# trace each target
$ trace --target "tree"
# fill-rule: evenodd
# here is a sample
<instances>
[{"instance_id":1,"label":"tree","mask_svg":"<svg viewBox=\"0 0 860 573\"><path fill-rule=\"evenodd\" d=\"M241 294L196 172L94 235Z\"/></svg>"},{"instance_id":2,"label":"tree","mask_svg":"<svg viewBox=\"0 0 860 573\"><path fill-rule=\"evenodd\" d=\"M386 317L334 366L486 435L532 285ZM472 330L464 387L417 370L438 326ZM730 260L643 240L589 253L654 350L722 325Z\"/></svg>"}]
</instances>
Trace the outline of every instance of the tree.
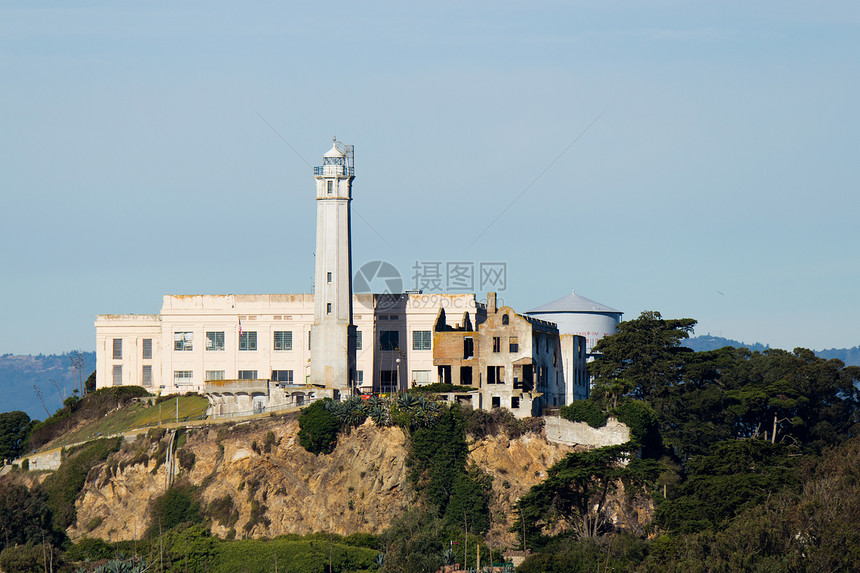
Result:
<instances>
[{"instance_id":1,"label":"tree","mask_svg":"<svg viewBox=\"0 0 860 573\"><path fill-rule=\"evenodd\" d=\"M61 531L55 531L52 524L52 514L45 495L37 491L33 491L19 484L5 482L0 484L0 549L25 543L29 541L40 541L44 540L55 545L61 544L65 537Z\"/></svg>"},{"instance_id":2,"label":"tree","mask_svg":"<svg viewBox=\"0 0 860 573\"><path fill-rule=\"evenodd\" d=\"M326 408L327 399L322 401L317 401L302 410L299 419L300 430L298 434L300 443L307 451L318 455L322 453L327 454L332 452L336 446L339 429L339 423L335 415Z\"/></svg>"},{"instance_id":3,"label":"tree","mask_svg":"<svg viewBox=\"0 0 860 573\"><path fill-rule=\"evenodd\" d=\"M511 531L524 529L535 539L544 525L560 521L572 527L579 537L596 537L605 530L610 521L604 512L607 498L618 486L619 481L626 476L626 468L619 463L621 458L629 454L630 445L619 445L599 448L584 452L570 454L550 468L546 479L532 488L516 504L520 515L519 526Z\"/></svg>"},{"instance_id":4,"label":"tree","mask_svg":"<svg viewBox=\"0 0 860 573\"><path fill-rule=\"evenodd\" d=\"M688 337L696 323L694 319L663 319L659 312L645 310L637 319L620 323L615 334L600 340L593 350L601 356L589 365L589 372L593 379L593 391L597 398L602 397L607 408L621 395L628 395L648 402L660 413L662 405L670 389L681 381L685 356L693 351L680 345L681 341Z\"/></svg>"},{"instance_id":5,"label":"tree","mask_svg":"<svg viewBox=\"0 0 860 573\"><path fill-rule=\"evenodd\" d=\"M0 413L0 462L7 459L14 459L20 456L24 451L25 444L35 423L29 417L25 412L19 411L11 411L13 412Z\"/></svg>"}]
</instances>

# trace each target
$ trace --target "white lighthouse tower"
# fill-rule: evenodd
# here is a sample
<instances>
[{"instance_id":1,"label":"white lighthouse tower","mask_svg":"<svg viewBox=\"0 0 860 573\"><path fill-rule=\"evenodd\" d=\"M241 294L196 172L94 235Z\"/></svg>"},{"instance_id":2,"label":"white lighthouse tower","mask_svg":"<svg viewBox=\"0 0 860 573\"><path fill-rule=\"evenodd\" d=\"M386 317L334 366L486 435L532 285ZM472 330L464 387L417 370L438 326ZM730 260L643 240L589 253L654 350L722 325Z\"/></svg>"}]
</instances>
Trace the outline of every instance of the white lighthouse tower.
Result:
<instances>
[{"instance_id":1,"label":"white lighthouse tower","mask_svg":"<svg viewBox=\"0 0 860 573\"><path fill-rule=\"evenodd\" d=\"M349 394L354 387L355 367L355 328L353 324L353 295L351 261L351 215L350 208L352 184L354 178L353 145L343 145L334 138L332 148L324 154L323 165L313 169L316 182L317 227L315 261L314 320L311 330L311 384L324 386L332 397Z\"/></svg>"}]
</instances>

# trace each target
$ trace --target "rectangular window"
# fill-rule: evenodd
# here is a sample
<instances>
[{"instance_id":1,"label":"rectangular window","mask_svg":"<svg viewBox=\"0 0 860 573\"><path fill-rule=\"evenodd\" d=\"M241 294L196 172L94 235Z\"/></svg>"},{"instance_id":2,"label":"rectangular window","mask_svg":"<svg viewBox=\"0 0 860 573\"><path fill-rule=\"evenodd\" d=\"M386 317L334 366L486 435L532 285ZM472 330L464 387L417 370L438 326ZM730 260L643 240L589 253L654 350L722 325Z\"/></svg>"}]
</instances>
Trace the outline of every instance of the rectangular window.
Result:
<instances>
[{"instance_id":1,"label":"rectangular window","mask_svg":"<svg viewBox=\"0 0 860 573\"><path fill-rule=\"evenodd\" d=\"M257 331L245 331L240 333L239 340L239 351L257 351Z\"/></svg>"},{"instance_id":2,"label":"rectangular window","mask_svg":"<svg viewBox=\"0 0 860 573\"><path fill-rule=\"evenodd\" d=\"M487 366L487 384L504 384L504 366Z\"/></svg>"},{"instance_id":3,"label":"rectangular window","mask_svg":"<svg viewBox=\"0 0 860 573\"><path fill-rule=\"evenodd\" d=\"M152 365L142 365L141 382L141 386L151 386L152 382Z\"/></svg>"},{"instance_id":4,"label":"rectangular window","mask_svg":"<svg viewBox=\"0 0 860 573\"><path fill-rule=\"evenodd\" d=\"M491 398L491 407L494 408L500 408L501 404L501 400L499 396L495 396Z\"/></svg>"},{"instance_id":5,"label":"rectangular window","mask_svg":"<svg viewBox=\"0 0 860 573\"><path fill-rule=\"evenodd\" d=\"M327 302L326 309L327 314L331 314L332 308L332 304Z\"/></svg>"},{"instance_id":6,"label":"rectangular window","mask_svg":"<svg viewBox=\"0 0 860 573\"><path fill-rule=\"evenodd\" d=\"M112 356L113 359L122 359L122 339L113 339L112 341L113 345L113 349Z\"/></svg>"},{"instance_id":7,"label":"rectangular window","mask_svg":"<svg viewBox=\"0 0 860 573\"><path fill-rule=\"evenodd\" d=\"M356 331L356 350L362 350L362 331Z\"/></svg>"},{"instance_id":8,"label":"rectangular window","mask_svg":"<svg viewBox=\"0 0 860 573\"><path fill-rule=\"evenodd\" d=\"M501 350L501 346L500 337L493 337L493 352L498 354Z\"/></svg>"},{"instance_id":9,"label":"rectangular window","mask_svg":"<svg viewBox=\"0 0 860 573\"><path fill-rule=\"evenodd\" d=\"M238 370L238 379L243 380L250 380L257 379L257 370Z\"/></svg>"},{"instance_id":10,"label":"rectangular window","mask_svg":"<svg viewBox=\"0 0 860 573\"><path fill-rule=\"evenodd\" d=\"M460 385L472 385L472 366L460 366Z\"/></svg>"},{"instance_id":11,"label":"rectangular window","mask_svg":"<svg viewBox=\"0 0 860 573\"><path fill-rule=\"evenodd\" d=\"M210 381L225 380L225 370L207 370L205 373L205 380Z\"/></svg>"},{"instance_id":12,"label":"rectangular window","mask_svg":"<svg viewBox=\"0 0 860 573\"><path fill-rule=\"evenodd\" d=\"M362 370L358 370L356 373L357 377L356 379L359 384L361 384L363 381L363 372Z\"/></svg>"},{"instance_id":13,"label":"rectangular window","mask_svg":"<svg viewBox=\"0 0 860 573\"><path fill-rule=\"evenodd\" d=\"M193 333L188 331L182 332L174 332L174 351L191 351L193 348Z\"/></svg>"},{"instance_id":14,"label":"rectangular window","mask_svg":"<svg viewBox=\"0 0 860 573\"><path fill-rule=\"evenodd\" d=\"M431 331L413 331L413 350L431 350Z\"/></svg>"},{"instance_id":15,"label":"rectangular window","mask_svg":"<svg viewBox=\"0 0 860 573\"><path fill-rule=\"evenodd\" d=\"M332 194L333 192L333 181L331 180L327 180L327 194Z\"/></svg>"},{"instance_id":16,"label":"rectangular window","mask_svg":"<svg viewBox=\"0 0 860 573\"><path fill-rule=\"evenodd\" d=\"M518 409L520 405L520 398L517 396L513 396L515 397L511 397L511 409Z\"/></svg>"},{"instance_id":17,"label":"rectangular window","mask_svg":"<svg viewBox=\"0 0 860 573\"><path fill-rule=\"evenodd\" d=\"M152 339L142 339L142 359L152 359Z\"/></svg>"},{"instance_id":18,"label":"rectangular window","mask_svg":"<svg viewBox=\"0 0 860 573\"><path fill-rule=\"evenodd\" d=\"M273 370L272 373L271 380L275 382L284 383L293 383L293 370Z\"/></svg>"},{"instance_id":19,"label":"rectangular window","mask_svg":"<svg viewBox=\"0 0 860 573\"><path fill-rule=\"evenodd\" d=\"M183 386L192 384L193 373L192 371L178 370L174 372L174 384L177 386Z\"/></svg>"},{"instance_id":20,"label":"rectangular window","mask_svg":"<svg viewBox=\"0 0 860 573\"><path fill-rule=\"evenodd\" d=\"M211 332L206 332L205 350L209 351L225 351L224 332L222 331L213 331Z\"/></svg>"},{"instance_id":21,"label":"rectangular window","mask_svg":"<svg viewBox=\"0 0 860 573\"><path fill-rule=\"evenodd\" d=\"M430 370L412 370L412 380L415 384L420 385L426 385L431 382L430 377Z\"/></svg>"},{"instance_id":22,"label":"rectangular window","mask_svg":"<svg viewBox=\"0 0 860 573\"><path fill-rule=\"evenodd\" d=\"M516 337L510 337L509 342L509 352L514 353L518 352L518 338Z\"/></svg>"},{"instance_id":23,"label":"rectangular window","mask_svg":"<svg viewBox=\"0 0 860 573\"><path fill-rule=\"evenodd\" d=\"M399 331L380 331L380 346L381 350L394 350L399 348Z\"/></svg>"},{"instance_id":24,"label":"rectangular window","mask_svg":"<svg viewBox=\"0 0 860 573\"><path fill-rule=\"evenodd\" d=\"M471 337L464 337L464 347L463 358L466 359L470 358L474 356L474 339Z\"/></svg>"},{"instance_id":25,"label":"rectangular window","mask_svg":"<svg viewBox=\"0 0 860 573\"><path fill-rule=\"evenodd\" d=\"M279 351L287 351L292 350L292 331L274 331L273 335L274 341L274 350Z\"/></svg>"},{"instance_id":26,"label":"rectangular window","mask_svg":"<svg viewBox=\"0 0 860 573\"><path fill-rule=\"evenodd\" d=\"M393 391L396 383L396 370L380 370L380 376L381 390L385 392Z\"/></svg>"},{"instance_id":27,"label":"rectangular window","mask_svg":"<svg viewBox=\"0 0 860 573\"><path fill-rule=\"evenodd\" d=\"M331 272L327 272L327 282L330 283L332 282L332 274Z\"/></svg>"},{"instance_id":28,"label":"rectangular window","mask_svg":"<svg viewBox=\"0 0 860 573\"><path fill-rule=\"evenodd\" d=\"M308 333L308 350L311 350L311 337L312 333L310 330Z\"/></svg>"},{"instance_id":29,"label":"rectangular window","mask_svg":"<svg viewBox=\"0 0 860 573\"><path fill-rule=\"evenodd\" d=\"M114 365L112 369L112 385L117 386L122 385L122 365Z\"/></svg>"}]
</instances>

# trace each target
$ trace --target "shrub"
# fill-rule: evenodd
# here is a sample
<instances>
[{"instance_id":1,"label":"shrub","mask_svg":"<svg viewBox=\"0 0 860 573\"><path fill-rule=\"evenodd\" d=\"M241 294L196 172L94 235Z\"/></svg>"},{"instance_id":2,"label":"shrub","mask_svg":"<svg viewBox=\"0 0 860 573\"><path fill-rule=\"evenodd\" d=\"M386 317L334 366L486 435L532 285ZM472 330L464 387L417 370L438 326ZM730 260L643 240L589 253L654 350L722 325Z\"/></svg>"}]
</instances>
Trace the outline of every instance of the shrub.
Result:
<instances>
[{"instance_id":1,"label":"shrub","mask_svg":"<svg viewBox=\"0 0 860 573\"><path fill-rule=\"evenodd\" d=\"M146 537L153 537L160 530L169 530L183 523L198 523L202 521L200 507L194 496L194 489L189 486L174 486L162 495L156 498L150 503L149 512L151 516L151 525Z\"/></svg>"},{"instance_id":2,"label":"shrub","mask_svg":"<svg viewBox=\"0 0 860 573\"><path fill-rule=\"evenodd\" d=\"M339 424L336 418L326 407L325 403L330 400L326 399L322 401L317 401L302 410L299 419L299 441L306 451L319 455L321 453L327 454L332 452L336 445L339 428Z\"/></svg>"},{"instance_id":3,"label":"shrub","mask_svg":"<svg viewBox=\"0 0 860 573\"><path fill-rule=\"evenodd\" d=\"M76 518L75 501L85 483L90 470L107 459L110 454L119 450L122 443L122 438L97 440L74 450L53 474L47 477L40 487L48 495L48 503L54 513L54 525L64 529L73 524Z\"/></svg>"},{"instance_id":4,"label":"shrub","mask_svg":"<svg viewBox=\"0 0 860 573\"><path fill-rule=\"evenodd\" d=\"M0 569L7 573L30 573L36 571L43 571L46 558L52 563L54 568L58 570L63 566L63 554L59 549L49 544L36 543L31 541L25 545L11 546L0 552Z\"/></svg>"},{"instance_id":5,"label":"shrub","mask_svg":"<svg viewBox=\"0 0 860 573\"><path fill-rule=\"evenodd\" d=\"M180 468L189 471L192 469L196 461L196 455L191 451L185 448L176 451Z\"/></svg>"},{"instance_id":6,"label":"shrub","mask_svg":"<svg viewBox=\"0 0 860 573\"><path fill-rule=\"evenodd\" d=\"M238 513L234 508L233 500L228 494L222 497L212 500L209 504L206 510L207 516L225 526L231 525L231 522L236 523L233 519L234 515L238 518Z\"/></svg>"},{"instance_id":7,"label":"shrub","mask_svg":"<svg viewBox=\"0 0 860 573\"><path fill-rule=\"evenodd\" d=\"M631 431L631 440L644 449L648 453L658 453L662 446L662 441L659 432L659 420L655 411L647 403L637 400L628 400L620 405L614 412L618 420L628 426Z\"/></svg>"},{"instance_id":8,"label":"shrub","mask_svg":"<svg viewBox=\"0 0 860 573\"><path fill-rule=\"evenodd\" d=\"M605 426L608 416L593 402L586 400L575 400L569 405L560 407L560 413L561 417L574 422L584 422L593 428L599 428Z\"/></svg>"}]
</instances>

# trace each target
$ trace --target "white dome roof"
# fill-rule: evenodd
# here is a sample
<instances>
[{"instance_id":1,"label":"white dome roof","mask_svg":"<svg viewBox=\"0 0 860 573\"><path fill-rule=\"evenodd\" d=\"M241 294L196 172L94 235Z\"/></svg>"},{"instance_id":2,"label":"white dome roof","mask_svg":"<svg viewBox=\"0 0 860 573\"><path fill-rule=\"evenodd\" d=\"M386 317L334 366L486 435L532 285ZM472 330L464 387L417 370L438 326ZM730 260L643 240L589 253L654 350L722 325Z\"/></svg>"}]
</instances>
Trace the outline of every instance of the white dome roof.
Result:
<instances>
[{"instance_id":1,"label":"white dome roof","mask_svg":"<svg viewBox=\"0 0 860 573\"><path fill-rule=\"evenodd\" d=\"M568 312L569 313L612 313L623 314L622 312L581 296L572 291L571 294L533 309L526 312L526 314L538 314Z\"/></svg>"}]
</instances>

